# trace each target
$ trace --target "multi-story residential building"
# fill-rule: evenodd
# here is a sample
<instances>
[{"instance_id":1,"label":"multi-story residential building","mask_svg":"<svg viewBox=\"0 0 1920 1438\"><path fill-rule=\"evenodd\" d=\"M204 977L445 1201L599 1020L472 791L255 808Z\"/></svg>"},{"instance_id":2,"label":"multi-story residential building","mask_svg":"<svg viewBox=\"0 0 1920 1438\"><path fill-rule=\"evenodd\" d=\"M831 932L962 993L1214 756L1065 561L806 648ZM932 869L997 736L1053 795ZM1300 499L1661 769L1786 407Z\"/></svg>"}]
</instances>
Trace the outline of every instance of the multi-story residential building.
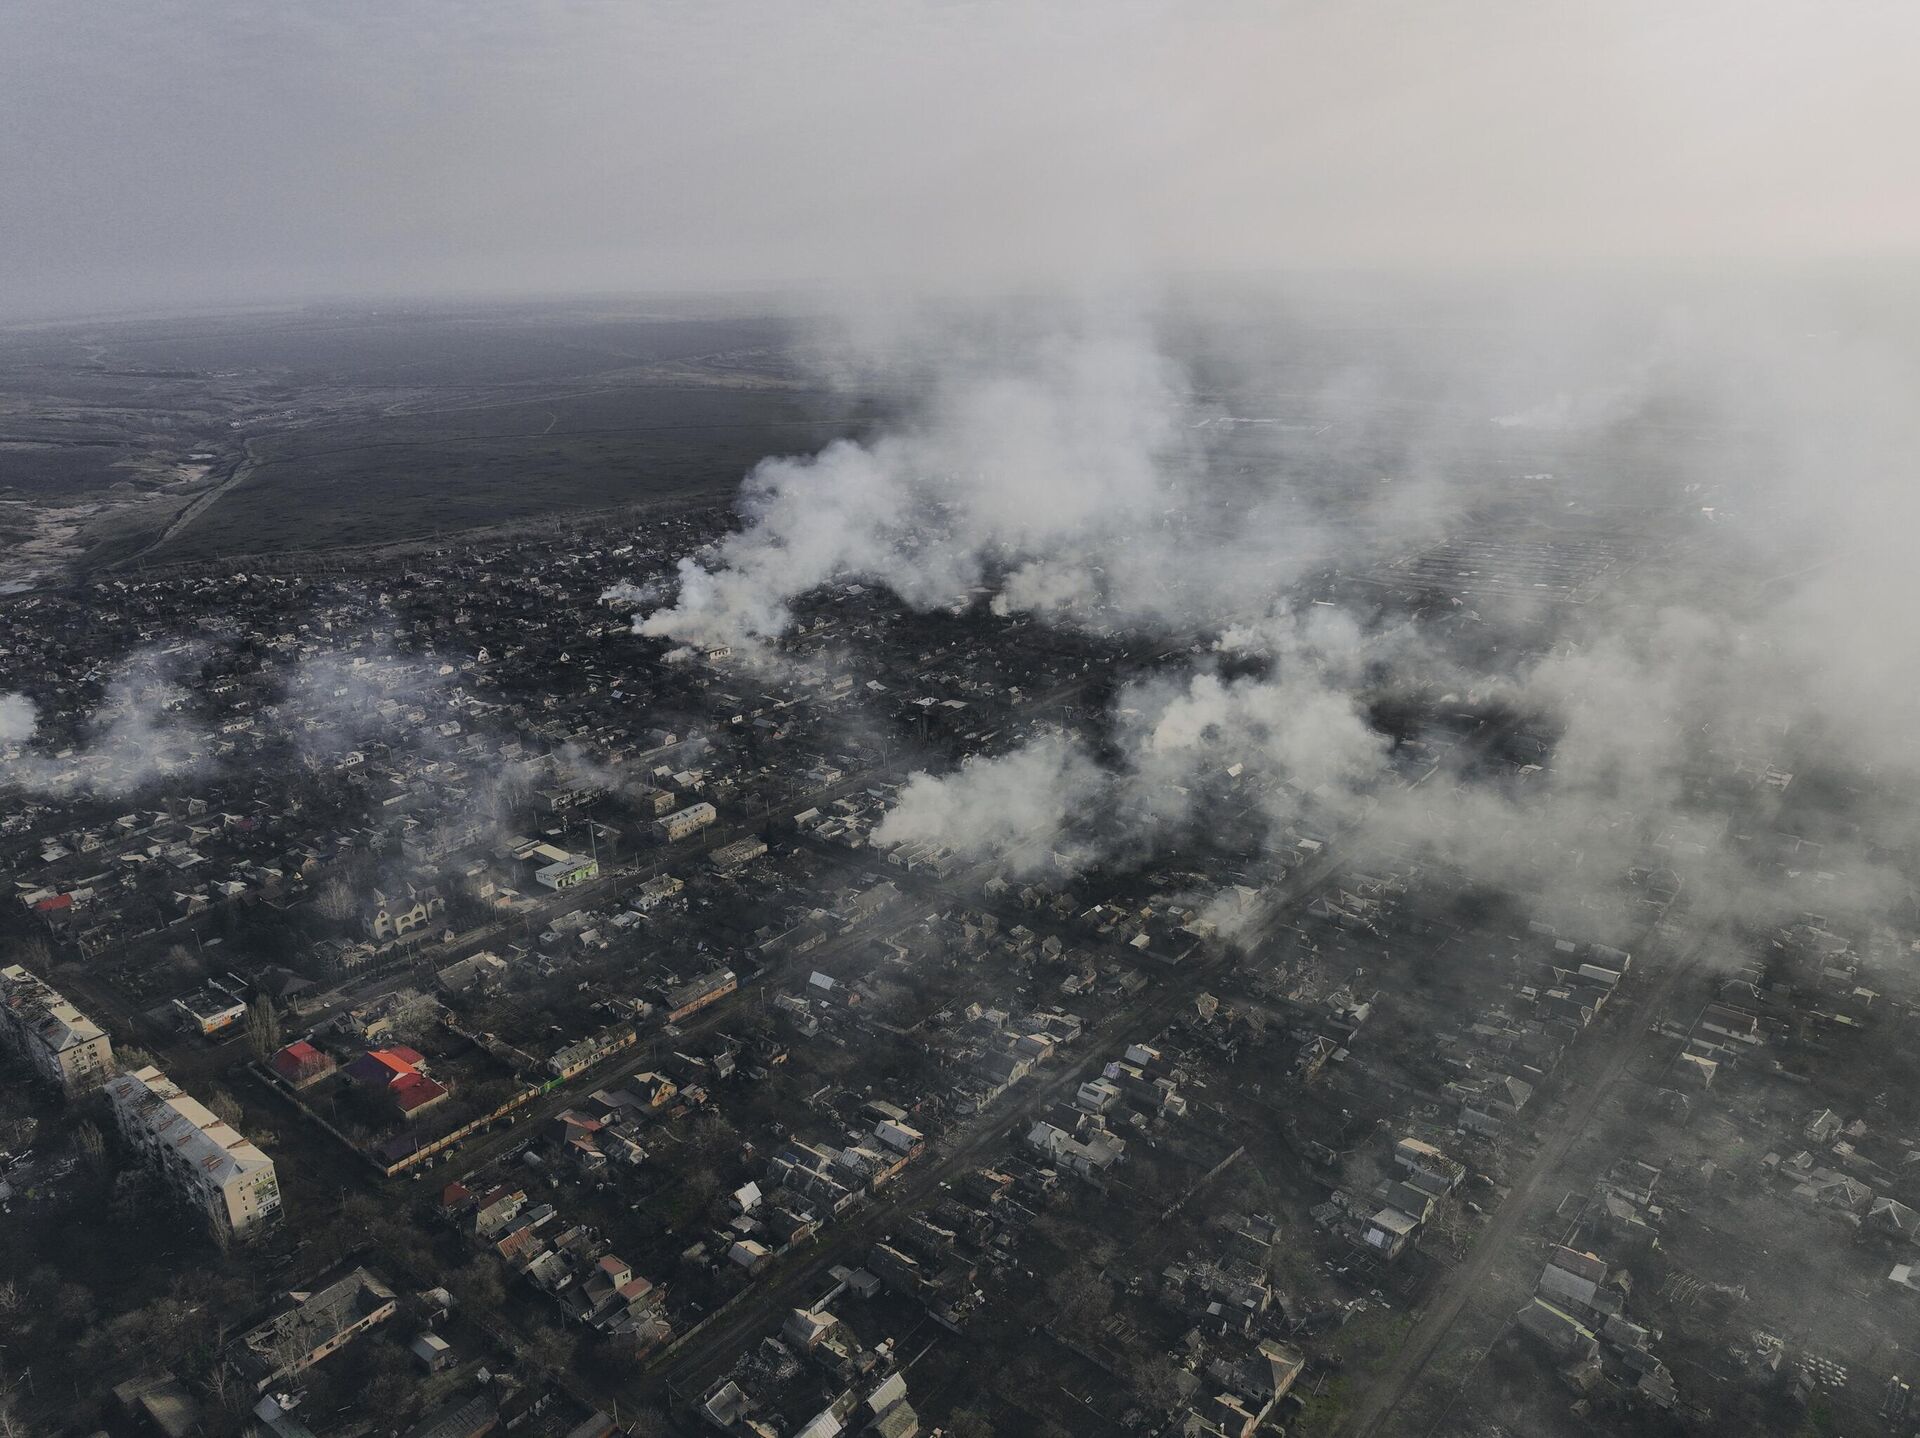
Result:
<instances>
[{"instance_id":1,"label":"multi-story residential building","mask_svg":"<svg viewBox=\"0 0 1920 1438\"><path fill-rule=\"evenodd\" d=\"M671 985L666 990L667 1022L676 1023L737 990L739 981L732 969L718 969L685 983Z\"/></svg>"},{"instance_id":2,"label":"multi-story residential building","mask_svg":"<svg viewBox=\"0 0 1920 1438\"><path fill-rule=\"evenodd\" d=\"M117 1075L105 1085L119 1128L129 1143L143 1154L182 1199L204 1215L218 1237L243 1237L277 1218L282 1208L274 1163L250 1141L198 1101L184 1093L158 1069L150 1065L135 1072Z\"/></svg>"},{"instance_id":3,"label":"multi-story residential building","mask_svg":"<svg viewBox=\"0 0 1920 1438\"><path fill-rule=\"evenodd\" d=\"M22 1053L44 1077L60 1086L69 1095L87 1091L101 1084L113 1071L112 1044L107 1034L52 988L20 965L0 969L0 1030L10 1045Z\"/></svg>"},{"instance_id":4,"label":"multi-story residential building","mask_svg":"<svg viewBox=\"0 0 1920 1438\"><path fill-rule=\"evenodd\" d=\"M655 827L660 838L666 842L677 842L714 823L718 816L717 811L711 803L701 802L681 809L656 820Z\"/></svg>"}]
</instances>

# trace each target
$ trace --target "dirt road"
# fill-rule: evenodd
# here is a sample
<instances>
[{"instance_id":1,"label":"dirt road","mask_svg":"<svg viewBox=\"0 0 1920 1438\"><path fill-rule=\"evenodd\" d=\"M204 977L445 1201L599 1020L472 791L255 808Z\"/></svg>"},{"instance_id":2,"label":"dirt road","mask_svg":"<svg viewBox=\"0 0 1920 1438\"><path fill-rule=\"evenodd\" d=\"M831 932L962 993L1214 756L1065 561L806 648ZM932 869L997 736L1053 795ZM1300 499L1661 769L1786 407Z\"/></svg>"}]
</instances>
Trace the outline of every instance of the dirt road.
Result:
<instances>
[{"instance_id":1,"label":"dirt road","mask_svg":"<svg viewBox=\"0 0 1920 1438\"><path fill-rule=\"evenodd\" d=\"M1353 1438L1370 1438L1388 1431L1398 1409L1432 1361L1470 1301L1480 1293L1495 1265L1511 1257L1530 1219L1537 1216L1543 1183L1561 1168L1576 1143L1588 1133L1600 1106L1640 1053L1650 1020L1658 1015L1676 987L1697 967L1704 941L1667 965L1659 975L1608 1016L1599 1049L1588 1053L1579 1067L1590 1077L1570 1096L1570 1107L1492 1215L1464 1261L1447 1275L1385 1370L1371 1378L1341 1431ZM1561 1083L1580 1077L1562 1070Z\"/></svg>"}]
</instances>

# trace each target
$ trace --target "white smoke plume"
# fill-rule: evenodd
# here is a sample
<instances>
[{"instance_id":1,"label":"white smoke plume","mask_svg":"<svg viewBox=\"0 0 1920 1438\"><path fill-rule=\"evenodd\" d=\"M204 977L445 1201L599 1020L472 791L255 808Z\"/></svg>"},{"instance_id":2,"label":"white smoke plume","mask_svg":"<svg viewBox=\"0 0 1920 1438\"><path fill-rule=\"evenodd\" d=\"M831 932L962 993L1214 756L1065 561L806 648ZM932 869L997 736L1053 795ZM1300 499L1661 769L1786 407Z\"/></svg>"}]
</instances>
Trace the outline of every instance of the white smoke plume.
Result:
<instances>
[{"instance_id":1,"label":"white smoke plume","mask_svg":"<svg viewBox=\"0 0 1920 1438\"><path fill-rule=\"evenodd\" d=\"M180 713L188 697L172 676L196 655L143 650L125 662L107 685L104 696L85 724L83 742L75 752L50 755L29 750L0 765L0 786L38 794L89 792L104 796L127 795L159 777L192 771L205 761L208 747L205 735ZM7 705L0 714L20 715L19 708ZM30 704L24 712L29 722L35 718Z\"/></svg>"},{"instance_id":2,"label":"white smoke plume","mask_svg":"<svg viewBox=\"0 0 1920 1438\"><path fill-rule=\"evenodd\" d=\"M764 464L749 483L741 532L682 563L679 599L635 627L686 643L768 643L785 631L796 599L834 580L860 577L930 609L984 584L997 610L1079 627L1213 634L1213 654L1179 674L1128 685L1104 720L1102 753L1053 737L911 782L876 840L924 839L982 859L1066 846L1084 863L1139 861L1193 834L1225 798L1281 851L1291 825L1333 834L1362 863L1410 852L1618 936L1645 915L1628 875L1658 870L1704 900L1765 914L1788 909L1845 867L1860 903L1885 893L1884 865L1837 823L1821 871L1790 879L1728 821L1766 833L1772 791L1756 772L1810 753L1908 774L1920 653L1908 629L1870 619L1902 612L1906 582L1897 555L1915 523L1909 339L1760 336L1708 305L1679 316L1653 309L1634 344L1602 326L1502 352L1480 372L1413 339L1414 371L1452 418L1430 421L1378 376L1321 379L1313 403L1362 437L1318 452L1350 465L1328 488L1350 504L1333 524L1309 500L1313 475L1279 462L1281 422L1220 422L1218 373L1204 386L1154 326L1098 311L980 348L898 340L899 373L926 401L880 439ZM1517 773L1438 733L1430 749L1397 754L1370 711L1380 696L1529 715L1549 741L1536 770ZM1431 570L1410 610L1277 602L1308 557L1405 591L1381 556L1415 555L1437 527L1462 541L1454 567ZM1578 550L1622 515L1625 560L1576 601L1503 568ZM1387 464L1412 479L1418 514L1403 517ZM1236 352L1242 391L1278 382ZM1714 784L1749 786L1736 807L1713 798Z\"/></svg>"},{"instance_id":3,"label":"white smoke plume","mask_svg":"<svg viewBox=\"0 0 1920 1438\"><path fill-rule=\"evenodd\" d=\"M1193 406L1181 373L1160 352L1147 325L1135 316L1098 309L1068 318L1059 330L1011 338L1006 348L936 366L927 380L933 392L920 411L872 443L837 442L814 456L769 458L749 476L739 503L745 525L704 554L680 560L678 600L637 620L636 632L698 645L766 643L788 629L793 600L833 580L879 582L915 608L949 607L983 584L996 589L995 609L1087 623L1104 604L1135 620L1165 608L1174 592L1206 573L1191 534L1176 518L1208 500L1189 424Z\"/></svg>"},{"instance_id":4,"label":"white smoke plume","mask_svg":"<svg viewBox=\"0 0 1920 1438\"><path fill-rule=\"evenodd\" d=\"M634 607L659 605L668 595L671 589L662 581L653 581L643 584L622 581L607 587L599 596L599 601L604 604Z\"/></svg>"},{"instance_id":5,"label":"white smoke plume","mask_svg":"<svg viewBox=\"0 0 1920 1438\"><path fill-rule=\"evenodd\" d=\"M37 711L31 700L17 693L0 694L0 744L20 743L32 738L36 730L38 719Z\"/></svg>"},{"instance_id":6,"label":"white smoke plume","mask_svg":"<svg viewBox=\"0 0 1920 1438\"><path fill-rule=\"evenodd\" d=\"M1013 872L1033 872L1048 864L1056 851L1073 860L1085 854L1082 828L1096 806L1106 801L1110 780L1076 742L1055 733L1038 737L1000 757L968 760L947 776L915 774L902 789L897 803L874 832L874 842L884 848L915 841L947 847L969 859L1005 858Z\"/></svg>"}]
</instances>

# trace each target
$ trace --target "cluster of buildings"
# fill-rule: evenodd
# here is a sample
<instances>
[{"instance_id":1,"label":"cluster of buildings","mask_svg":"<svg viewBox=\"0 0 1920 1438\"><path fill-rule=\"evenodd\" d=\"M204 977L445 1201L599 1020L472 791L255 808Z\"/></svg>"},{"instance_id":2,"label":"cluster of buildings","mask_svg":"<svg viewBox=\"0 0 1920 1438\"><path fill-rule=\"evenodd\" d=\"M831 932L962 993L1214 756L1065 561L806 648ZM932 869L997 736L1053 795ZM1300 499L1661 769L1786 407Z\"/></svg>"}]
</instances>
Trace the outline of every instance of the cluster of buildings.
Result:
<instances>
[{"instance_id":1,"label":"cluster of buildings","mask_svg":"<svg viewBox=\"0 0 1920 1438\"><path fill-rule=\"evenodd\" d=\"M282 1200L273 1163L258 1147L152 1066L117 1072L110 1036L56 991L18 964L0 970L0 1028L9 1046L70 1101L103 1088L122 1138L176 1200L203 1219L218 1239L244 1238L279 1218Z\"/></svg>"},{"instance_id":2,"label":"cluster of buildings","mask_svg":"<svg viewBox=\"0 0 1920 1438\"><path fill-rule=\"evenodd\" d=\"M862 1438L918 1438L925 1430L909 1398L907 1383L891 1338L869 1344L828 1308L845 1286L837 1283L833 1291L809 1308L791 1310L776 1336L768 1336L728 1376L701 1399L698 1412L710 1428L742 1438Z\"/></svg>"},{"instance_id":3,"label":"cluster of buildings","mask_svg":"<svg viewBox=\"0 0 1920 1438\"><path fill-rule=\"evenodd\" d=\"M671 1331L665 1313L665 1291L634 1271L591 1226L566 1223L552 1203L531 1200L525 1188L501 1184L476 1195L464 1192L464 1186L443 1195L443 1207L467 1224L474 1244L491 1251L524 1283L547 1298L565 1322L589 1327L626 1352L637 1356L665 1341Z\"/></svg>"},{"instance_id":4,"label":"cluster of buildings","mask_svg":"<svg viewBox=\"0 0 1920 1438\"><path fill-rule=\"evenodd\" d=\"M1678 1396L1671 1371L1652 1349L1661 1335L1631 1321L1624 1315L1631 1282L1594 1253L1555 1245L1536 1283L1534 1296L1515 1316L1515 1324L1553 1356L1569 1386L1589 1399L1603 1386L1619 1399L1631 1399L1658 1409L1672 1409Z\"/></svg>"}]
</instances>

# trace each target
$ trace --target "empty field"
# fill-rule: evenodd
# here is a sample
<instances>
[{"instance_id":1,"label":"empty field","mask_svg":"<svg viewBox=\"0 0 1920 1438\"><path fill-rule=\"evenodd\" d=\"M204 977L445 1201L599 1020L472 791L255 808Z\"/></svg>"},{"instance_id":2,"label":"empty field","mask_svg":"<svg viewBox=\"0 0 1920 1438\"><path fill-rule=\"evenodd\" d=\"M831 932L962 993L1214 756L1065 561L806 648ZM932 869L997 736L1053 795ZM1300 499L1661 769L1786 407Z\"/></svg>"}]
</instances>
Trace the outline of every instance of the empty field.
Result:
<instances>
[{"instance_id":1,"label":"empty field","mask_svg":"<svg viewBox=\"0 0 1920 1438\"><path fill-rule=\"evenodd\" d=\"M253 464L242 480L145 558L157 563L384 542L568 511L730 493L753 463L770 453L808 451L859 427L862 418L847 400L823 393L780 390L648 387L331 423L256 440Z\"/></svg>"},{"instance_id":2,"label":"empty field","mask_svg":"<svg viewBox=\"0 0 1920 1438\"><path fill-rule=\"evenodd\" d=\"M304 310L95 322L0 331L0 497L14 501L16 527L57 520L65 527L56 568L165 564L392 542L570 512L726 496L763 456L816 450L837 436L861 433L877 415L873 406L817 386L794 356L801 328L789 319L679 303Z\"/></svg>"}]
</instances>

